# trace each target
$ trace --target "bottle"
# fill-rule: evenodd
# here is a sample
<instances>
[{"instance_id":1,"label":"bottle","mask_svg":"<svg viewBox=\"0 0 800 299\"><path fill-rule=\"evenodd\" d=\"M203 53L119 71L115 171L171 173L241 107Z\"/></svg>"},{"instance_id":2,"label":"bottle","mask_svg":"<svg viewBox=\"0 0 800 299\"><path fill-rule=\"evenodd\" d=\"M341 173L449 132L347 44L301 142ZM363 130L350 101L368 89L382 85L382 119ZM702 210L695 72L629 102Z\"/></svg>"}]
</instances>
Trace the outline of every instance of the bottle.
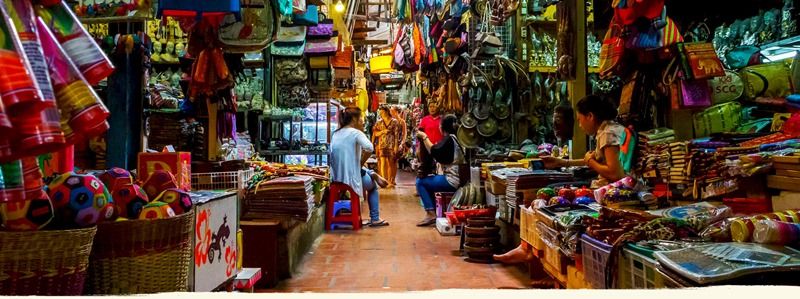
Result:
<instances>
[{"instance_id":1,"label":"bottle","mask_svg":"<svg viewBox=\"0 0 800 299\"><path fill-rule=\"evenodd\" d=\"M522 0L521 5L521 13L523 16L527 15L527 10L528 4L527 0Z\"/></svg>"},{"instance_id":2,"label":"bottle","mask_svg":"<svg viewBox=\"0 0 800 299\"><path fill-rule=\"evenodd\" d=\"M527 61L528 59L527 44L523 43L522 46L522 57L523 61Z\"/></svg>"}]
</instances>

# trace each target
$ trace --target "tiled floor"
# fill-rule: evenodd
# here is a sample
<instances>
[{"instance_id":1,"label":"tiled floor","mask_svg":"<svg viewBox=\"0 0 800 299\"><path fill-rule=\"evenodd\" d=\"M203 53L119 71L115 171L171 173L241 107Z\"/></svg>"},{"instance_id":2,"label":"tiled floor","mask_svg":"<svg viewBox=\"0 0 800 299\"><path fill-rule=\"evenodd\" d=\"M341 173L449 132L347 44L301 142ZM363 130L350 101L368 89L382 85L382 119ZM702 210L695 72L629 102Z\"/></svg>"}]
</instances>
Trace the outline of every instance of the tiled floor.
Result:
<instances>
[{"instance_id":1,"label":"tiled floor","mask_svg":"<svg viewBox=\"0 0 800 299\"><path fill-rule=\"evenodd\" d=\"M310 253L305 258L294 278L282 282L274 289L264 291L273 292L394 292L460 288L472 289L525 288L529 280L526 272L517 267L498 264L476 264L467 262L458 254L459 238L442 236L432 227L421 228L414 226L424 213L415 194L412 175L402 172L398 188L381 190L381 217L390 222L390 226L377 228L365 228L357 232L345 231L328 232L322 236ZM365 207L364 220L368 218Z\"/></svg>"}]
</instances>

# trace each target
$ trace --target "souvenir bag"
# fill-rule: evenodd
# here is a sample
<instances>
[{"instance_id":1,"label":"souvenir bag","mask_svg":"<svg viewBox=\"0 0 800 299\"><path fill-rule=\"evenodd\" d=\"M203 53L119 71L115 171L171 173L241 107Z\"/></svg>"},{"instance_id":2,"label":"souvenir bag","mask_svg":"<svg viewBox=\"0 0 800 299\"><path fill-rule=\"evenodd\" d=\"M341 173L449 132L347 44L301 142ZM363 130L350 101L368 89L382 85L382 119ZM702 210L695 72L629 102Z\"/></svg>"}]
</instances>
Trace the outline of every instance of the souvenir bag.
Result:
<instances>
[{"instance_id":1,"label":"souvenir bag","mask_svg":"<svg viewBox=\"0 0 800 299\"><path fill-rule=\"evenodd\" d=\"M326 56L313 56L308 58L309 60L309 68L313 70L326 69L330 69L331 65L330 64L330 58L332 57Z\"/></svg>"},{"instance_id":2,"label":"souvenir bag","mask_svg":"<svg viewBox=\"0 0 800 299\"><path fill-rule=\"evenodd\" d=\"M691 80L680 80L680 85L681 107L686 108L704 108L712 105L711 91L707 80L703 79L695 79Z\"/></svg>"},{"instance_id":3,"label":"souvenir bag","mask_svg":"<svg viewBox=\"0 0 800 299\"><path fill-rule=\"evenodd\" d=\"M311 26L316 26L319 22L319 16L318 7L315 5L308 5L307 10L302 13L295 13L292 18L292 22L294 25Z\"/></svg>"},{"instance_id":4,"label":"souvenir bag","mask_svg":"<svg viewBox=\"0 0 800 299\"><path fill-rule=\"evenodd\" d=\"M337 50L337 46L331 37L330 38L322 39L308 40L306 43L304 53L308 56L331 56L335 55Z\"/></svg>"},{"instance_id":5,"label":"souvenir bag","mask_svg":"<svg viewBox=\"0 0 800 299\"><path fill-rule=\"evenodd\" d=\"M718 104L728 102L739 99L743 95L744 89L744 84L739 74L731 71L726 71L726 75L722 77L718 77L710 79L709 82L712 92L712 99L714 104Z\"/></svg>"},{"instance_id":6,"label":"souvenir bag","mask_svg":"<svg viewBox=\"0 0 800 299\"><path fill-rule=\"evenodd\" d=\"M231 13L226 15L223 20L219 30L219 39L225 46L226 51L236 53L257 52L267 47L269 43L277 37L277 30L279 27L279 16L277 11L271 0L242 0L241 11L241 20L237 20L236 15Z\"/></svg>"},{"instance_id":7,"label":"souvenir bag","mask_svg":"<svg viewBox=\"0 0 800 299\"><path fill-rule=\"evenodd\" d=\"M312 69L310 72L310 83L312 88L317 91L323 91L331 89L332 81L330 68L325 69Z\"/></svg>"},{"instance_id":8,"label":"souvenir bag","mask_svg":"<svg viewBox=\"0 0 800 299\"><path fill-rule=\"evenodd\" d=\"M280 15L290 17L293 13L293 1L291 0L272 0L275 4L277 7L278 12ZM279 19L279 15L275 15L277 16L275 17Z\"/></svg>"},{"instance_id":9,"label":"souvenir bag","mask_svg":"<svg viewBox=\"0 0 800 299\"><path fill-rule=\"evenodd\" d=\"M280 26L277 39L270 48L271 54L275 56L280 56L297 57L302 56L305 48L306 27L302 26L291 27L285 26Z\"/></svg>"},{"instance_id":10,"label":"souvenir bag","mask_svg":"<svg viewBox=\"0 0 800 299\"><path fill-rule=\"evenodd\" d=\"M333 57L331 62L332 66L336 69L345 69L349 70L353 68L353 61L354 51L352 46L344 46L340 36L339 39L339 49Z\"/></svg>"},{"instance_id":11,"label":"souvenir bag","mask_svg":"<svg viewBox=\"0 0 800 299\"><path fill-rule=\"evenodd\" d=\"M613 19L603 41L599 57L599 72L602 78L607 78L619 74L623 65L622 60L625 53L625 46L624 41L621 36L622 32L622 27Z\"/></svg>"},{"instance_id":12,"label":"souvenir bag","mask_svg":"<svg viewBox=\"0 0 800 299\"><path fill-rule=\"evenodd\" d=\"M296 85L279 85L279 100L283 105L284 107L291 108L303 108L307 106L310 99L310 95L309 90L307 85L303 84Z\"/></svg>"},{"instance_id":13,"label":"souvenir bag","mask_svg":"<svg viewBox=\"0 0 800 299\"><path fill-rule=\"evenodd\" d=\"M313 26L309 26L307 30L307 34L308 38L315 39L322 39L329 38L334 36L334 27L333 20L328 18L322 13L320 11L319 15L321 16L318 23Z\"/></svg>"},{"instance_id":14,"label":"souvenir bag","mask_svg":"<svg viewBox=\"0 0 800 299\"><path fill-rule=\"evenodd\" d=\"M784 61L775 62L747 67L741 70L740 75L744 83L744 93L746 98L751 99L755 99L759 97L776 98L783 98L789 95L793 89L791 77L791 72L790 68Z\"/></svg>"},{"instance_id":15,"label":"souvenir bag","mask_svg":"<svg viewBox=\"0 0 800 299\"><path fill-rule=\"evenodd\" d=\"M277 59L276 57L275 64L275 77L278 84L297 84L306 81L308 77L308 72L306 68L305 61L301 58L283 58Z\"/></svg>"},{"instance_id":16,"label":"souvenir bag","mask_svg":"<svg viewBox=\"0 0 800 299\"><path fill-rule=\"evenodd\" d=\"M741 46L733 49L725 53L725 61L727 65L730 69L738 70L746 67L752 64L752 62L757 61L760 56L760 48L755 46Z\"/></svg>"},{"instance_id":17,"label":"souvenir bag","mask_svg":"<svg viewBox=\"0 0 800 299\"><path fill-rule=\"evenodd\" d=\"M695 137L704 137L716 133L728 132L733 131L740 123L742 106L737 102L731 102L713 106L701 112L694 115L694 121Z\"/></svg>"},{"instance_id":18,"label":"souvenir bag","mask_svg":"<svg viewBox=\"0 0 800 299\"><path fill-rule=\"evenodd\" d=\"M684 73L687 78L696 79L706 79L725 76L725 72L724 67L715 50L711 43L703 42L694 42L692 43L679 43L678 46L680 58L684 67Z\"/></svg>"},{"instance_id":19,"label":"souvenir bag","mask_svg":"<svg viewBox=\"0 0 800 299\"><path fill-rule=\"evenodd\" d=\"M298 14L302 14L306 12L308 7L307 4L306 0L291 0L292 5L291 3L292 10L291 14L295 15ZM280 1L284 1L282 0L277 0Z\"/></svg>"},{"instance_id":20,"label":"souvenir bag","mask_svg":"<svg viewBox=\"0 0 800 299\"><path fill-rule=\"evenodd\" d=\"M380 55L382 56L371 57L369 61L370 71L373 74L379 74L388 73L393 71L392 67L393 55Z\"/></svg>"},{"instance_id":21,"label":"souvenir bag","mask_svg":"<svg viewBox=\"0 0 800 299\"><path fill-rule=\"evenodd\" d=\"M638 19L643 18L647 20L655 20L661 16L664 8L665 0L649 0L645 1L637 0L629 0L625 1L615 1L612 5L614 9L614 18L623 26L633 25Z\"/></svg>"}]
</instances>

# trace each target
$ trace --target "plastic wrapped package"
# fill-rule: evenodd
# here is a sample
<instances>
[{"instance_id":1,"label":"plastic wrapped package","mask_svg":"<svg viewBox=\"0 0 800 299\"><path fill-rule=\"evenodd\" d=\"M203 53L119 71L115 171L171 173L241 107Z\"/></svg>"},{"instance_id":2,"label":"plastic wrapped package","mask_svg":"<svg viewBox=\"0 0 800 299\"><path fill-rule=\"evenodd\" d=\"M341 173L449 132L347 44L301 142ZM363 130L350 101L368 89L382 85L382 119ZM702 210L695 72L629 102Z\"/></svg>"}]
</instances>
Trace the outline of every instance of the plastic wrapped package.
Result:
<instances>
[{"instance_id":1,"label":"plastic wrapped package","mask_svg":"<svg viewBox=\"0 0 800 299\"><path fill-rule=\"evenodd\" d=\"M784 245L793 245L800 244L800 224L796 223L792 223L770 220L759 220L754 223L753 241L757 243Z\"/></svg>"},{"instance_id":2,"label":"plastic wrapped package","mask_svg":"<svg viewBox=\"0 0 800 299\"><path fill-rule=\"evenodd\" d=\"M733 219L730 227L732 240L738 242L751 242L755 228L755 222L762 220L771 220L794 223L800 223L800 216L797 211L788 210L788 211L757 215L750 217L745 217Z\"/></svg>"},{"instance_id":3,"label":"plastic wrapped package","mask_svg":"<svg viewBox=\"0 0 800 299\"><path fill-rule=\"evenodd\" d=\"M30 67L25 55L13 22L6 12L5 7L0 10L0 43L0 64L4 68L0 75L0 95L4 103L6 111L11 115L15 115L19 111L39 111L47 106L48 102L44 101L37 84L33 77Z\"/></svg>"},{"instance_id":4,"label":"plastic wrapped package","mask_svg":"<svg viewBox=\"0 0 800 299\"><path fill-rule=\"evenodd\" d=\"M111 62L99 46L83 27L78 19L72 12L66 2L48 7L40 5L35 6L35 11L37 15L43 19L49 30L51 30L71 60L74 61L83 76L90 85L95 85L113 73L114 68Z\"/></svg>"},{"instance_id":5,"label":"plastic wrapped package","mask_svg":"<svg viewBox=\"0 0 800 299\"><path fill-rule=\"evenodd\" d=\"M28 156L21 159L23 178L23 186L26 199L42 198L44 184L41 170L39 166L38 159L36 156Z\"/></svg>"},{"instance_id":6,"label":"plastic wrapped package","mask_svg":"<svg viewBox=\"0 0 800 299\"><path fill-rule=\"evenodd\" d=\"M696 231L701 232L713 224L719 222L732 216L733 212L730 208L726 206L721 206L723 207L716 208L698 213L693 215L686 218L686 220Z\"/></svg>"},{"instance_id":7,"label":"plastic wrapped package","mask_svg":"<svg viewBox=\"0 0 800 299\"><path fill-rule=\"evenodd\" d=\"M50 58L50 72L60 113L61 127L68 139L73 139L75 134L80 134L90 137L97 136L108 130L109 124L105 121L109 117L109 112L98 96L81 74L58 43L55 36L46 28L44 18L37 18L37 25L40 30L40 38L45 55Z\"/></svg>"},{"instance_id":8,"label":"plastic wrapped package","mask_svg":"<svg viewBox=\"0 0 800 299\"><path fill-rule=\"evenodd\" d=\"M715 242L731 242L732 238L730 229L731 223L735 218L729 218L712 224L708 226L700 232L699 236L704 239L706 239Z\"/></svg>"},{"instance_id":9,"label":"plastic wrapped package","mask_svg":"<svg viewBox=\"0 0 800 299\"><path fill-rule=\"evenodd\" d=\"M63 147L66 141L63 133L60 128L59 117L48 69L47 63L40 44L35 23L35 17L30 1L5 1L6 11L18 33L23 50L42 97L42 110L28 109L18 111L12 117L15 137L14 147L15 151L29 155L37 155L55 151Z\"/></svg>"},{"instance_id":10,"label":"plastic wrapped package","mask_svg":"<svg viewBox=\"0 0 800 299\"><path fill-rule=\"evenodd\" d=\"M0 199L0 203L23 201L25 200L23 174L21 161L17 160L8 163L0 164L0 171L2 171L2 184L0 184Z\"/></svg>"}]
</instances>

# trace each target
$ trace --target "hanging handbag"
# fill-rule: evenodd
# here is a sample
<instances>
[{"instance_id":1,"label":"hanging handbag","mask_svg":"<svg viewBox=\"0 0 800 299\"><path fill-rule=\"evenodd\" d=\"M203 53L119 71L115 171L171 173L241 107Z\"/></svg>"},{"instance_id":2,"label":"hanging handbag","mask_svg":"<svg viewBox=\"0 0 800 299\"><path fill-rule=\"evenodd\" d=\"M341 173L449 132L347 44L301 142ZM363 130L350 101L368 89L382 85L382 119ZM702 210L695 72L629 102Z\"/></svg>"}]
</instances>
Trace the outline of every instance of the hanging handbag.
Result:
<instances>
[{"instance_id":1,"label":"hanging handbag","mask_svg":"<svg viewBox=\"0 0 800 299\"><path fill-rule=\"evenodd\" d=\"M295 84L305 82L308 77L305 61L301 58L281 58L279 59L275 59L275 77L278 84Z\"/></svg>"},{"instance_id":2,"label":"hanging handbag","mask_svg":"<svg viewBox=\"0 0 800 299\"><path fill-rule=\"evenodd\" d=\"M381 56L371 57L369 61L370 71L373 74L379 74L388 73L393 71L392 66L393 55L382 55Z\"/></svg>"},{"instance_id":3,"label":"hanging handbag","mask_svg":"<svg viewBox=\"0 0 800 299\"><path fill-rule=\"evenodd\" d=\"M606 34L601 47L599 58L599 73L602 78L608 78L615 75L619 75L623 65L623 59L625 52L625 45L624 41L621 37L622 31L622 27L613 20Z\"/></svg>"},{"instance_id":4,"label":"hanging handbag","mask_svg":"<svg viewBox=\"0 0 800 299\"><path fill-rule=\"evenodd\" d=\"M293 1L291 0L272 0L276 4L278 12L280 15L290 17L293 13ZM278 15L274 16L279 19L281 17Z\"/></svg>"},{"instance_id":5,"label":"hanging handbag","mask_svg":"<svg viewBox=\"0 0 800 299\"><path fill-rule=\"evenodd\" d=\"M278 100L284 107L289 108L305 108L310 101L310 95L309 90L307 85L303 84L297 85L280 85L278 92Z\"/></svg>"},{"instance_id":6,"label":"hanging handbag","mask_svg":"<svg viewBox=\"0 0 800 299\"><path fill-rule=\"evenodd\" d=\"M703 79L694 79L690 80L679 80L680 85L681 105L684 108L694 109L695 108L705 108L712 105L711 91L707 80Z\"/></svg>"},{"instance_id":7,"label":"hanging handbag","mask_svg":"<svg viewBox=\"0 0 800 299\"><path fill-rule=\"evenodd\" d=\"M334 24L332 19L327 18L324 14L320 12L320 14L322 17L317 24L313 26L309 26L307 30L307 34L308 38L315 39L320 39L329 38L333 36L334 32Z\"/></svg>"},{"instance_id":8,"label":"hanging handbag","mask_svg":"<svg viewBox=\"0 0 800 299\"><path fill-rule=\"evenodd\" d=\"M307 10L302 13L295 13L292 18L292 24L296 25L307 26L316 26L319 22L319 16L318 7L315 5L308 5Z\"/></svg>"},{"instance_id":9,"label":"hanging handbag","mask_svg":"<svg viewBox=\"0 0 800 299\"><path fill-rule=\"evenodd\" d=\"M715 133L729 132L735 129L740 123L742 106L737 102L731 102L713 106L699 113L695 114L694 121L695 137L705 137Z\"/></svg>"},{"instance_id":10,"label":"hanging handbag","mask_svg":"<svg viewBox=\"0 0 800 299\"><path fill-rule=\"evenodd\" d=\"M310 76L309 81L312 89L318 92L325 92L330 90L332 86L331 72L329 68L327 69L312 69L310 72Z\"/></svg>"},{"instance_id":11,"label":"hanging handbag","mask_svg":"<svg viewBox=\"0 0 800 299\"><path fill-rule=\"evenodd\" d=\"M226 52L238 53L259 52L268 46L277 36L277 32L280 18L273 2L269 0L242 0L241 8L242 20L237 20L235 14L226 14L219 28L219 39L225 46Z\"/></svg>"},{"instance_id":12,"label":"hanging handbag","mask_svg":"<svg viewBox=\"0 0 800 299\"><path fill-rule=\"evenodd\" d=\"M306 12L307 10L307 5L306 0L293 0L291 1L292 5L292 14L301 14ZM282 0L277 0L280 1Z\"/></svg>"},{"instance_id":13,"label":"hanging handbag","mask_svg":"<svg viewBox=\"0 0 800 299\"><path fill-rule=\"evenodd\" d=\"M305 49L304 53L308 56L333 56L336 52L337 48L335 42L333 42L331 38L326 40L310 40L306 42Z\"/></svg>"},{"instance_id":14,"label":"hanging handbag","mask_svg":"<svg viewBox=\"0 0 800 299\"><path fill-rule=\"evenodd\" d=\"M338 39L340 45L338 50L334 56L331 63L334 68L339 69L348 69L348 70L353 68L353 61L354 51L352 46L344 46L342 42L341 37Z\"/></svg>"},{"instance_id":15,"label":"hanging handbag","mask_svg":"<svg viewBox=\"0 0 800 299\"><path fill-rule=\"evenodd\" d=\"M330 69L330 57L328 56L312 56L308 58L309 60L309 68L312 69L316 70L323 69Z\"/></svg>"},{"instance_id":16,"label":"hanging handbag","mask_svg":"<svg viewBox=\"0 0 800 299\"><path fill-rule=\"evenodd\" d=\"M715 50L711 43L701 42L696 43L679 43L678 47L681 59L684 66L684 73L688 78L695 79L706 79L714 77L720 77L725 75L724 67Z\"/></svg>"},{"instance_id":17,"label":"hanging handbag","mask_svg":"<svg viewBox=\"0 0 800 299\"><path fill-rule=\"evenodd\" d=\"M745 97L752 100L759 97L776 98L783 98L789 95L793 89L791 78L791 71L789 67L784 61L775 62L747 67L741 70L740 75L744 83L744 91Z\"/></svg>"},{"instance_id":18,"label":"hanging handbag","mask_svg":"<svg viewBox=\"0 0 800 299\"><path fill-rule=\"evenodd\" d=\"M305 48L305 43L306 27L301 26L293 27L280 26L278 32L278 38L270 47L270 53L275 56L294 57L302 56Z\"/></svg>"}]
</instances>

